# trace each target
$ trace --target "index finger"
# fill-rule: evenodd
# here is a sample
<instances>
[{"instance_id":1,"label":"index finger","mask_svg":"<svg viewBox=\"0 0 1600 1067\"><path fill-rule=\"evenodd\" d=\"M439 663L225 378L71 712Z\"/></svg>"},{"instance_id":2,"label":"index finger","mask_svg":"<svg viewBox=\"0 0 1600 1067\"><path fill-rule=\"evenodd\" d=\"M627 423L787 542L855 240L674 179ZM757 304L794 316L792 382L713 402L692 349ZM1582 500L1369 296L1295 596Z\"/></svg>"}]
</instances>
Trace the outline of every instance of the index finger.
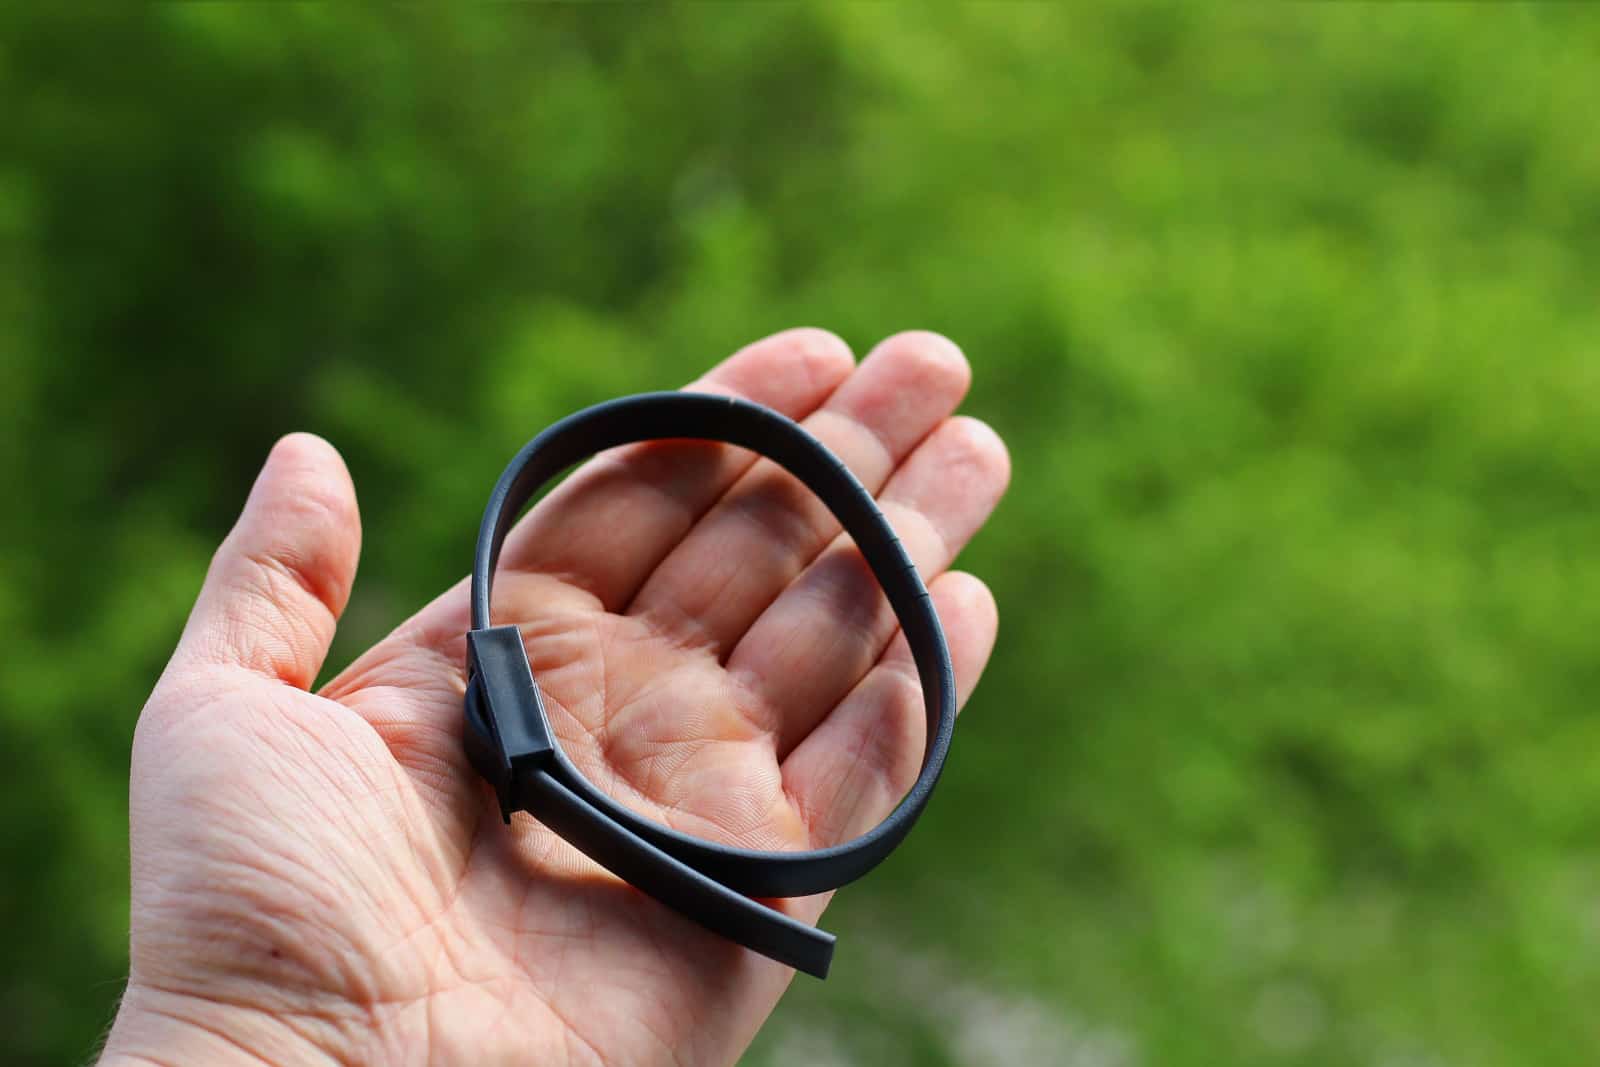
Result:
<instances>
[{"instance_id":1,"label":"index finger","mask_svg":"<svg viewBox=\"0 0 1600 1067\"><path fill-rule=\"evenodd\" d=\"M500 560L500 568L551 574L592 593L606 610L619 610L699 519L754 461L753 453L727 445L698 441L652 441L614 449L588 462L532 509L508 535ZM685 389L736 396L768 406L798 421L815 410L852 371L855 361L845 341L822 329L801 328L778 333L739 350Z\"/></svg>"}]
</instances>

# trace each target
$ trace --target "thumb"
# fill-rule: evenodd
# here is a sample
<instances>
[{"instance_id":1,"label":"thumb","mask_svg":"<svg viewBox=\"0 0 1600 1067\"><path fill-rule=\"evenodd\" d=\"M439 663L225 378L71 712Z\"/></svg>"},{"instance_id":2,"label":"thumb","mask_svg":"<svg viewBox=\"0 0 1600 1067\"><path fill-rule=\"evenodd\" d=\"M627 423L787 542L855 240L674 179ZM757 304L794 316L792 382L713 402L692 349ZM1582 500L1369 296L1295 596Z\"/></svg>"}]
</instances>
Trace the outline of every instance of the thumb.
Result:
<instances>
[{"instance_id":1,"label":"thumb","mask_svg":"<svg viewBox=\"0 0 1600 1067\"><path fill-rule=\"evenodd\" d=\"M361 541L360 520L351 478L338 452L322 438L300 432L284 437L272 449L235 526L217 550L179 646L178 657L186 663L242 667L303 689L310 688L325 659L353 583Z\"/></svg>"}]
</instances>

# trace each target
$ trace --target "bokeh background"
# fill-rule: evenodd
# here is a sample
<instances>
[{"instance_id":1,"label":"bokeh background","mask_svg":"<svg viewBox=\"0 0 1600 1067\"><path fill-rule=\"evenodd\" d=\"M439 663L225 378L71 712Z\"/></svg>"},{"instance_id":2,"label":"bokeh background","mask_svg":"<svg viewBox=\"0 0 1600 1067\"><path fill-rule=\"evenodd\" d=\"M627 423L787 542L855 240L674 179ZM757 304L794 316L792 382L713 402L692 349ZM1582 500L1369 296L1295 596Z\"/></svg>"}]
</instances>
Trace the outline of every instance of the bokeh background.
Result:
<instances>
[{"instance_id":1,"label":"bokeh background","mask_svg":"<svg viewBox=\"0 0 1600 1067\"><path fill-rule=\"evenodd\" d=\"M1017 469L1011 496L962 561L993 584L1002 610L1001 644L963 724L940 794L905 850L834 905L842 952L827 984L800 979L747 1059L750 1064L1497 1067L1592 1065L1600 1045L1600 195L1600 23L1586 6L964 7L384 8L170 5L118 10L0 5L0 1062L71 1063L90 1056L126 967L126 761L132 726L218 542L274 437L304 427L331 437L353 467L368 531L361 574L332 669L463 573L484 493L509 452L554 416L616 393L675 386L741 343L792 324L832 327L861 351L901 327L941 329L966 347L977 372L967 409L1007 435Z\"/></svg>"}]
</instances>

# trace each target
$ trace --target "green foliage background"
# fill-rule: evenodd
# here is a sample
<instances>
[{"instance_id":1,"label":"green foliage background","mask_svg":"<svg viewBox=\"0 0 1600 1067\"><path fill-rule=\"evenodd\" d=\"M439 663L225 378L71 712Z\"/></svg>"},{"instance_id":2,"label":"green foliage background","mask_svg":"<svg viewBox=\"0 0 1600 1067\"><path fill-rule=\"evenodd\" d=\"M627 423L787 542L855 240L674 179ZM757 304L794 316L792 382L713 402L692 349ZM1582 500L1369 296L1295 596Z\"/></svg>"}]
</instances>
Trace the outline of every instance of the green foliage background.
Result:
<instances>
[{"instance_id":1,"label":"green foliage background","mask_svg":"<svg viewBox=\"0 0 1600 1067\"><path fill-rule=\"evenodd\" d=\"M834 906L842 950L833 980L799 982L750 1056L751 1063L1190 1065L1586 1066L1600 1047L1600 334L1595 315L1600 246L1600 23L1583 7L1072 8L1044 5L472 9L163 5L82 17L54 5L0 6L0 500L0 1060L24 1066L85 1058L112 1009L125 959L125 772L130 731L205 568L272 439L314 428L342 447L361 493L367 549L335 667L464 571L482 496L507 454L550 418L611 394L676 385L739 344L787 325L828 325L861 350L900 327L938 328L965 345L977 374L968 409L1001 429L1014 451L1014 490L962 562L994 585L1003 633L935 804L903 853Z\"/></svg>"}]
</instances>

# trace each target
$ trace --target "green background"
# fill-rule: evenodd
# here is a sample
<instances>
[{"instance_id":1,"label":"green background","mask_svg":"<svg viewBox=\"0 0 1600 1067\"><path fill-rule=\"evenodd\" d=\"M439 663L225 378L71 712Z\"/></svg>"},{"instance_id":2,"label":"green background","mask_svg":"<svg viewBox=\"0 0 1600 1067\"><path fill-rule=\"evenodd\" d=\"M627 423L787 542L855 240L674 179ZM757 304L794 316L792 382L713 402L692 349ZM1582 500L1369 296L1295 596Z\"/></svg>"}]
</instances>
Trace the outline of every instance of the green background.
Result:
<instances>
[{"instance_id":1,"label":"green background","mask_svg":"<svg viewBox=\"0 0 1600 1067\"><path fill-rule=\"evenodd\" d=\"M934 805L902 853L834 905L842 951L826 985L800 979L749 1057L750 1063L1516 1067L1593 1064L1600 1041L1600 398L1600 22L1584 7L1338 5L1264 9L840 6L343 10L174 4L85 19L45 5L0 6L0 1061L27 1066L86 1058L113 1007L126 957L126 760L132 726L218 542L273 438L294 428L321 431L348 457L366 522L363 570L333 658L336 668L464 570L483 494L510 451L553 417L612 394L677 385L744 341L795 324L829 326L858 349L907 326L946 331L975 364L969 410L1005 433L1016 465L1012 493L961 562L994 586L1003 630Z\"/></svg>"}]
</instances>

